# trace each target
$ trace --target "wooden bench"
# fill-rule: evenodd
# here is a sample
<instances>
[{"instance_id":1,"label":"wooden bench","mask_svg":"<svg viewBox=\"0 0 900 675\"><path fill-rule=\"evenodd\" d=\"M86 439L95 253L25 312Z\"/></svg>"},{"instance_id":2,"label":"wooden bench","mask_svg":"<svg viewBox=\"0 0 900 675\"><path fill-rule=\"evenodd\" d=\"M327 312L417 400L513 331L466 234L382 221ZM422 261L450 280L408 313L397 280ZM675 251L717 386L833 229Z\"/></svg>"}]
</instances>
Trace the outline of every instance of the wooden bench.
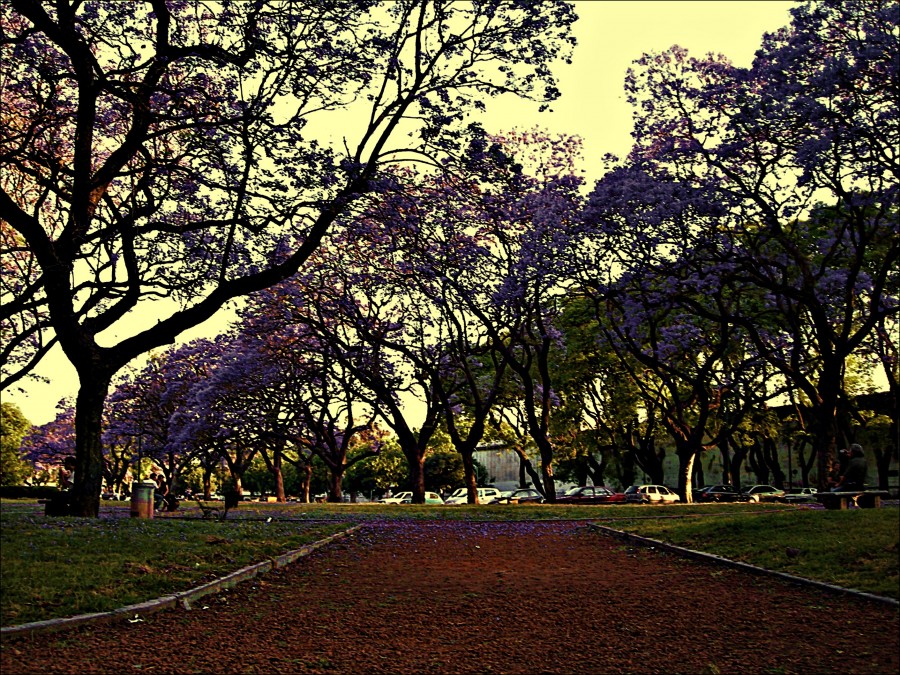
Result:
<instances>
[{"instance_id":1,"label":"wooden bench","mask_svg":"<svg viewBox=\"0 0 900 675\"><path fill-rule=\"evenodd\" d=\"M848 508L851 502L854 506L861 508L879 508L881 505L881 499L889 496L888 491L872 490L858 490L854 491L828 492L820 492L816 494L816 498L826 509L833 510L844 510Z\"/></svg>"}]
</instances>

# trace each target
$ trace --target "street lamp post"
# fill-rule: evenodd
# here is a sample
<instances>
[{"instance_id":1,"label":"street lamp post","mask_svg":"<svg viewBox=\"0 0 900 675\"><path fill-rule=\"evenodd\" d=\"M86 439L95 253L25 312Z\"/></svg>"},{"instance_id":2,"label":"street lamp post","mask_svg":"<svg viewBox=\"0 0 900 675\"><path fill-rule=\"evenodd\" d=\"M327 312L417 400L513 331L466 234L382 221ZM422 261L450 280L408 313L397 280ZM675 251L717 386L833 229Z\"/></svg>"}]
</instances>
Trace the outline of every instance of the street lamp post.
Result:
<instances>
[{"instance_id":1,"label":"street lamp post","mask_svg":"<svg viewBox=\"0 0 900 675\"><path fill-rule=\"evenodd\" d=\"M792 460L792 444L788 442L788 477L789 489L794 487L793 481Z\"/></svg>"},{"instance_id":2,"label":"street lamp post","mask_svg":"<svg viewBox=\"0 0 900 675\"><path fill-rule=\"evenodd\" d=\"M134 488L134 484L140 482L141 478L142 447L142 437L143 433L141 429L138 435L137 462L136 470L135 475L132 482L132 491Z\"/></svg>"}]
</instances>

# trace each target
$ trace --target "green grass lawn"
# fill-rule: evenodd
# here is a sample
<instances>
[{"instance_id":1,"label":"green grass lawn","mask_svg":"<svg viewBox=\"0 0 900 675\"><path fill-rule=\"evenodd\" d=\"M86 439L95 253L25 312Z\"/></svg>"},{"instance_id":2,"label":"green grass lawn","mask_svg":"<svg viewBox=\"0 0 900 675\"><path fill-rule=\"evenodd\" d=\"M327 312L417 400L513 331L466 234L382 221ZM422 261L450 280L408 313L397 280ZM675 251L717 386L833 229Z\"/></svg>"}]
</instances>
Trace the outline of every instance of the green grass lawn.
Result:
<instances>
[{"instance_id":1,"label":"green grass lawn","mask_svg":"<svg viewBox=\"0 0 900 675\"><path fill-rule=\"evenodd\" d=\"M40 504L24 501L3 501L0 507L0 623L4 626L44 619L112 609L188 589L246 565L295 549L363 521L453 519L472 520L585 520L771 569L896 598L898 593L898 540L900 536L900 512L897 508L827 511L763 504L680 505L670 506L555 506L551 505L431 506L358 504L288 504L243 503L223 522L201 519L198 508L187 503L178 513L149 520L128 518L129 504L103 501L100 519L45 518ZM787 557L787 548L800 550L797 556Z\"/></svg>"},{"instance_id":2,"label":"green grass lawn","mask_svg":"<svg viewBox=\"0 0 900 675\"><path fill-rule=\"evenodd\" d=\"M789 508L785 510L772 509L749 516L745 513L720 513L715 517L701 517L603 521L604 525L688 548L714 554L768 569L894 598L900 598L900 579L898 575L898 541L900 537L900 512L897 508L863 509L832 511Z\"/></svg>"},{"instance_id":3,"label":"green grass lawn","mask_svg":"<svg viewBox=\"0 0 900 675\"><path fill-rule=\"evenodd\" d=\"M160 518L151 520L123 518L107 519L45 518L41 511L3 502L0 513L0 624L6 626L57 617L110 610L188 589L242 567L297 548L350 527L345 521L328 523L254 520L229 520L225 522Z\"/></svg>"}]
</instances>

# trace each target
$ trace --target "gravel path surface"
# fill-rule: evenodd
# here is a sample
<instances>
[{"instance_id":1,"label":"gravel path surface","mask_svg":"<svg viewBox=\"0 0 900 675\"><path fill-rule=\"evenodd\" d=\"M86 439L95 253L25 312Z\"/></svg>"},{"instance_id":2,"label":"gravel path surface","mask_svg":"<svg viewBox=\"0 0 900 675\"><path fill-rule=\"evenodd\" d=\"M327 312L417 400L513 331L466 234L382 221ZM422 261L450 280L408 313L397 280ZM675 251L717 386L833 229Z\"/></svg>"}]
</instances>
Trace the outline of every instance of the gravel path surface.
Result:
<instances>
[{"instance_id":1,"label":"gravel path surface","mask_svg":"<svg viewBox=\"0 0 900 675\"><path fill-rule=\"evenodd\" d=\"M474 523L444 521L374 524L285 568L213 597L192 611L170 610L136 622L84 627L56 634L4 639L0 653L2 675L22 673L446 673L572 674L633 673L895 673L900 671L900 624L897 609L627 545L591 531L584 522Z\"/></svg>"}]
</instances>

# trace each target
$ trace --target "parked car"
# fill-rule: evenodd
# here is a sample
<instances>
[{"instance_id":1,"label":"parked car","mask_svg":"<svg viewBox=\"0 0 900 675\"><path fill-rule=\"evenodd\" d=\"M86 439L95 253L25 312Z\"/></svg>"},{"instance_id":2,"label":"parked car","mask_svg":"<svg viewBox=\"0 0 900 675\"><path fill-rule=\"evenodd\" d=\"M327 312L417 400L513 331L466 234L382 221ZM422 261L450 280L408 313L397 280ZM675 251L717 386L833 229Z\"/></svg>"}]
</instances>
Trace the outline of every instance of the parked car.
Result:
<instances>
[{"instance_id":1,"label":"parked car","mask_svg":"<svg viewBox=\"0 0 900 675\"><path fill-rule=\"evenodd\" d=\"M445 497L445 504L461 503L456 500L462 497L464 501L462 503L465 503L465 500L467 493L467 487L461 487L454 490L449 496Z\"/></svg>"},{"instance_id":2,"label":"parked car","mask_svg":"<svg viewBox=\"0 0 900 675\"><path fill-rule=\"evenodd\" d=\"M702 501L702 498L705 492L715 486L713 485L706 485L700 488L696 488L692 489L692 501L697 502Z\"/></svg>"},{"instance_id":3,"label":"parked car","mask_svg":"<svg viewBox=\"0 0 900 675\"><path fill-rule=\"evenodd\" d=\"M477 489L478 496L480 504L486 504L491 502L502 494L499 489L491 487L482 487ZM464 487L456 490L443 502L448 505L455 505L466 504L468 500L467 493L467 489Z\"/></svg>"},{"instance_id":4,"label":"parked car","mask_svg":"<svg viewBox=\"0 0 900 675\"><path fill-rule=\"evenodd\" d=\"M625 492L625 501L629 503L657 504L660 503L674 503L680 501L679 496L668 487L661 485L639 485L629 487Z\"/></svg>"},{"instance_id":5,"label":"parked car","mask_svg":"<svg viewBox=\"0 0 900 675\"><path fill-rule=\"evenodd\" d=\"M572 484L555 484L555 493L557 499L565 495L569 490L579 486Z\"/></svg>"},{"instance_id":6,"label":"parked car","mask_svg":"<svg viewBox=\"0 0 900 675\"><path fill-rule=\"evenodd\" d=\"M802 487L787 490L779 500L788 503L802 503L817 502L817 488L811 487Z\"/></svg>"},{"instance_id":7,"label":"parked car","mask_svg":"<svg viewBox=\"0 0 900 675\"><path fill-rule=\"evenodd\" d=\"M750 502L777 501L785 495L785 491L770 485L754 485L743 490L742 495L743 499Z\"/></svg>"},{"instance_id":8,"label":"parked car","mask_svg":"<svg viewBox=\"0 0 900 675\"><path fill-rule=\"evenodd\" d=\"M540 492L533 488L521 488L519 489L502 492L499 496L490 501L491 504L508 504L532 502L542 502L544 498Z\"/></svg>"},{"instance_id":9,"label":"parked car","mask_svg":"<svg viewBox=\"0 0 900 675\"><path fill-rule=\"evenodd\" d=\"M444 505L444 500L440 496L440 495L434 492L425 492L425 504L439 504ZM410 495L403 498L399 503L404 504L412 504L412 493L403 493Z\"/></svg>"},{"instance_id":10,"label":"parked car","mask_svg":"<svg viewBox=\"0 0 900 675\"><path fill-rule=\"evenodd\" d=\"M586 504L605 504L625 501L625 493L617 493L604 486L582 486L571 488L561 496L557 498L557 503Z\"/></svg>"},{"instance_id":11,"label":"parked car","mask_svg":"<svg viewBox=\"0 0 900 675\"><path fill-rule=\"evenodd\" d=\"M741 494L733 485L727 484L717 484L701 491L698 501L705 502L735 502L741 500Z\"/></svg>"},{"instance_id":12,"label":"parked car","mask_svg":"<svg viewBox=\"0 0 900 675\"><path fill-rule=\"evenodd\" d=\"M403 500L408 497L412 497L412 491L402 491L404 492L399 492L389 497L385 497L379 500L378 499L379 503L390 504L397 504L402 503Z\"/></svg>"}]
</instances>

